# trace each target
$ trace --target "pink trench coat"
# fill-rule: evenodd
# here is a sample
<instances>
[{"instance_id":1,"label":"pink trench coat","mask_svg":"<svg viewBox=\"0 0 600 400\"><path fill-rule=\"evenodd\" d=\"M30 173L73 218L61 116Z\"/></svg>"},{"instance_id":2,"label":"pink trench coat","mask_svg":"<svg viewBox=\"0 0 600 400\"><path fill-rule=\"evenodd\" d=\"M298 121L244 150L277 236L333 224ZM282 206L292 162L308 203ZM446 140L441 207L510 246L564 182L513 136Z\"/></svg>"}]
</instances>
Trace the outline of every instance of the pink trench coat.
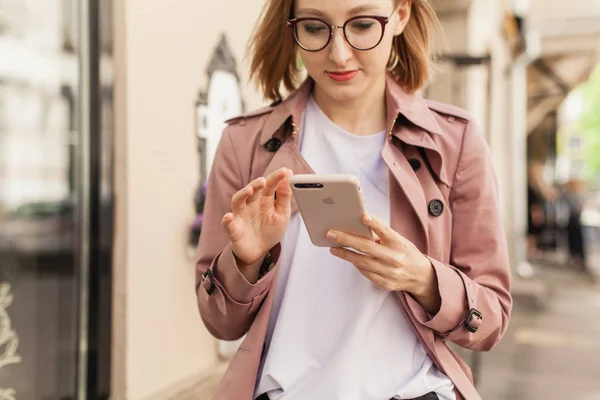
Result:
<instances>
[{"instance_id":1,"label":"pink trench coat","mask_svg":"<svg viewBox=\"0 0 600 400\"><path fill-rule=\"evenodd\" d=\"M432 360L454 383L459 399L474 400L481 398L474 387L470 369L447 345L448 340L471 350L486 351L492 349L502 337L507 328L512 304L507 246L499 212L496 178L492 166L489 148L468 115L455 107L426 100L417 94L407 94L394 80L387 78L388 138L381 154L390 171L391 227L411 241L430 259L436 271L442 302L440 311L432 318L407 292L396 293L400 307ZM281 244L271 250L275 266L254 285L248 283L240 273L220 222L224 214L230 211L232 195L254 179L268 174L282 167L290 168L295 174L314 173L297 148L298 125L313 84L310 78L283 102L228 121L218 148L209 179L203 226L198 248L196 288L200 314L208 330L218 339L235 340L247 334L223 378L214 400L252 400L276 283ZM292 212L297 212L297 205L292 201Z\"/></svg>"}]
</instances>

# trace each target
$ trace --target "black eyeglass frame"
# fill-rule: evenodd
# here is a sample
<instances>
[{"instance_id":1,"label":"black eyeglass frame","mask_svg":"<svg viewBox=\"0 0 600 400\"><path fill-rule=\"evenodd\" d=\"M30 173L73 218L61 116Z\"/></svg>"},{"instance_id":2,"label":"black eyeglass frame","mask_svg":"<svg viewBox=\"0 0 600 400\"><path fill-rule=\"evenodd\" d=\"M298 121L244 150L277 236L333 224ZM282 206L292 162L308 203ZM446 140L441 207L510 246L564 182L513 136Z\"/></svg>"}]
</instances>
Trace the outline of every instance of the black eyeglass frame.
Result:
<instances>
[{"instance_id":1,"label":"black eyeglass frame","mask_svg":"<svg viewBox=\"0 0 600 400\"><path fill-rule=\"evenodd\" d=\"M387 17L372 15L362 15L353 17L349 19L342 25L331 25L326 21L320 18L314 17L307 17L290 19L287 22L288 27L292 30L293 37L297 45L304 50L308 52L318 52L326 48L329 44L333 36L333 30L337 28L342 30L346 42L353 48L360 51L368 51L378 46L381 42L385 33L385 29L391 18L396 10L395 10ZM353 21L360 19L364 19L369 18L375 20L381 24L381 36L374 46L367 48L360 48L353 45L348 38L346 34L346 26ZM312 50L305 48L300 42L297 36L297 25L304 21L317 21L322 23L329 28L329 36L325 45L318 49Z\"/></svg>"}]
</instances>

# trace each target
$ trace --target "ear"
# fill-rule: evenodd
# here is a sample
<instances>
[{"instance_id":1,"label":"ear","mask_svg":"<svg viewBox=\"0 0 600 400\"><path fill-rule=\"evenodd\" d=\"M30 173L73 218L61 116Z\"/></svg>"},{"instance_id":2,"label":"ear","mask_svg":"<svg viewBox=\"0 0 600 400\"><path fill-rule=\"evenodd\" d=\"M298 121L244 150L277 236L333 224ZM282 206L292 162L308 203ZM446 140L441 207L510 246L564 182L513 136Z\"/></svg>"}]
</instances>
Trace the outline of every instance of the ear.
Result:
<instances>
[{"instance_id":1,"label":"ear","mask_svg":"<svg viewBox=\"0 0 600 400\"><path fill-rule=\"evenodd\" d=\"M397 4L395 15L393 19L395 20L393 32L393 35L396 36L400 35L404 30L409 21L411 16L412 4L412 0L400 0L398 6Z\"/></svg>"}]
</instances>

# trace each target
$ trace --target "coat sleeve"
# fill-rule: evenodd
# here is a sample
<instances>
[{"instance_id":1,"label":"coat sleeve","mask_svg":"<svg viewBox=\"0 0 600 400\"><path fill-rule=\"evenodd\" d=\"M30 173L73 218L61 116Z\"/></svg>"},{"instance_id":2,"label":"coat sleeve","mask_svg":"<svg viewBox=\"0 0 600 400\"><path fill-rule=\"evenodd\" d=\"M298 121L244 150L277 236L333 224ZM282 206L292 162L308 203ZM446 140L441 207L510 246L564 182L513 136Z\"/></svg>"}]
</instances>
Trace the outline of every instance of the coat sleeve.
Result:
<instances>
[{"instance_id":1,"label":"coat sleeve","mask_svg":"<svg viewBox=\"0 0 600 400\"><path fill-rule=\"evenodd\" d=\"M275 268L273 268L254 284L250 284L239 271L226 234L220 222L226 213L231 211L231 197L245 186L231 136L231 127L226 127L218 146L208 182L205 204L203 212L204 216L197 252L196 267L196 292L200 314L207 328L216 338L224 340L235 340L243 336L247 332L271 285ZM277 263L281 249L279 244L271 250L272 262Z\"/></svg>"},{"instance_id":2,"label":"coat sleeve","mask_svg":"<svg viewBox=\"0 0 600 400\"><path fill-rule=\"evenodd\" d=\"M466 126L459 160L449 199L453 217L451 243L450 266L430 257L436 273L442 302L439 312L430 319L418 321L433 330L438 335L463 347L473 350L487 351L493 348L503 336L507 328L512 306L512 299L510 293L510 269L506 239L500 214L497 187L497 180L493 169L490 152L486 142L470 121Z\"/></svg>"}]
</instances>

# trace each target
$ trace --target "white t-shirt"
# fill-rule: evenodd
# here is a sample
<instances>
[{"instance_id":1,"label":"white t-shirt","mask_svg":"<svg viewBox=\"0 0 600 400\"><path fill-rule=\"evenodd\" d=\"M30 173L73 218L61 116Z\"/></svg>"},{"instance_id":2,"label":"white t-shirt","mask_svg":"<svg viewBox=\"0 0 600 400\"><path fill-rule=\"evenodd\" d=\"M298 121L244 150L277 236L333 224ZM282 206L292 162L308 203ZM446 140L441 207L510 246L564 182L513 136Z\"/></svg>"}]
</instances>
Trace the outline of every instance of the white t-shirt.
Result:
<instances>
[{"instance_id":1,"label":"white t-shirt","mask_svg":"<svg viewBox=\"0 0 600 400\"><path fill-rule=\"evenodd\" d=\"M394 294L380 289L359 273L353 265L330 254L329 249L313 246L299 212L292 219L283 241L275 295L267 331L255 397L267 392L271 400L365 400L412 399L433 391L442 400L455 400L453 382L435 367L406 320ZM333 123L318 107L311 96L303 115L301 153L316 173L327 174L345 173L357 176L360 180L368 211L389 223L390 213L388 169L380 155L386 138L384 132L366 136L352 135Z\"/></svg>"}]
</instances>

